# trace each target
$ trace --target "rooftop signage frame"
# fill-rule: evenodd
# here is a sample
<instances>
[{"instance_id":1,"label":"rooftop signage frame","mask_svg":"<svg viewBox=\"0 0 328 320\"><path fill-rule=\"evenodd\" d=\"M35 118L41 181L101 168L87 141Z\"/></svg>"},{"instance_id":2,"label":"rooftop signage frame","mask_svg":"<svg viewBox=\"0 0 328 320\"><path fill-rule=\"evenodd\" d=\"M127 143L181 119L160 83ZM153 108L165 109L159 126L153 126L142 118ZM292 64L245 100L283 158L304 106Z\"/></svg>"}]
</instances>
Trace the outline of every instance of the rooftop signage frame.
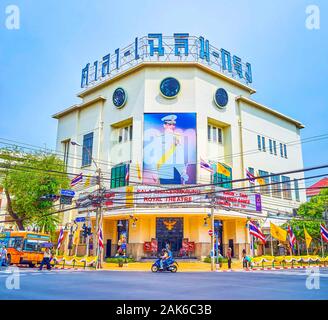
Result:
<instances>
[{"instance_id":1,"label":"rooftop signage frame","mask_svg":"<svg viewBox=\"0 0 328 320\"><path fill-rule=\"evenodd\" d=\"M92 63L88 63L83 67L81 75L81 88L87 89L101 83L106 80L113 78L117 75L144 62L196 62L205 65L214 70L219 72L244 84L249 85L253 82L252 75L252 68L250 62L243 62L239 56L233 55L228 51L223 48L219 49L211 45L208 40L201 36L190 36L189 33L174 33L173 36L164 36L160 33L151 33L140 38L136 37L134 42L123 48L117 48L113 54L107 54Z\"/></svg>"}]
</instances>

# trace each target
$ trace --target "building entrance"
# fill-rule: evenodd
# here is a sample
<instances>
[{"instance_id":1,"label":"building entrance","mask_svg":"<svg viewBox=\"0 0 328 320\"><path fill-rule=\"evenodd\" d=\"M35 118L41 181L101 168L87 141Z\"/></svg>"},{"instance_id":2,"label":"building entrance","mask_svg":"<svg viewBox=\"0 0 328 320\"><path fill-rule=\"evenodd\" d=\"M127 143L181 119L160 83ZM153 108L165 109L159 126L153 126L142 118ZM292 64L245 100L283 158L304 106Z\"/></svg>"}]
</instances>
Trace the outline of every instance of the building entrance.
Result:
<instances>
[{"instance_id":1,"label":"building entrance","mask_svg":"<svg viewBox=\"0 0 328 320\"><path fill-rule=\"evenodd\" d=\"M159 253L166 245L168 243L174 256L177 256L182 246L183 232L183 218L156 218L156 238L158 242L158 247Z\"/></svg>"}]
</instances>

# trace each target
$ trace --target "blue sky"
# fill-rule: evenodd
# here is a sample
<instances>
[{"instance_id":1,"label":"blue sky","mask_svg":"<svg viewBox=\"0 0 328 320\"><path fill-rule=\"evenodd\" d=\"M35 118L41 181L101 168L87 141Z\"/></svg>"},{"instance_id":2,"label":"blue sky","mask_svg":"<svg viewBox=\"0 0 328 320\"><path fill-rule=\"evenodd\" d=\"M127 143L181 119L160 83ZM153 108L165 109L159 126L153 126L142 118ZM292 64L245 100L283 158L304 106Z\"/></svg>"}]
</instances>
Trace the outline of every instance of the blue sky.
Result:
<instances>
[{"instance_id":1,"label":"blue sky","mask_svg":"<svg viewBox=\"0 0 328 320\"><path fill-rule=\"evenodd\" d=\"M119 47L123 47L132 42L135 36L142 36L152 32L159 32L169 36L176 32L188 32L192 35L203 35L216 47L227 49L252 63L254 86L257 92L252 98L260 102L303 122L307 126L302 132L302 138L328 133L327 123L328 115L327 107L328 41L327 23L328 9L328 2L323 0L288 0L261 1L215 0L190 1L184 0L167 0L161 4L153 1L91 1L83 0L55 1L33 0L27 1L12 0L0 2L0 102L1 114L0 137L41 146L55 147L57 122L50 115L80 101L75 95L80 89L80 74L82 66ZM328 139L304 144L304 166L326 163L328 158ZM5 7L10 4L15 4L20 8L21 24L19 30L6 30L5 25ZM305 26L306 15L305 10L310 3L320 7L320 30L308 30Z\"/></svg>"}]
</instances>

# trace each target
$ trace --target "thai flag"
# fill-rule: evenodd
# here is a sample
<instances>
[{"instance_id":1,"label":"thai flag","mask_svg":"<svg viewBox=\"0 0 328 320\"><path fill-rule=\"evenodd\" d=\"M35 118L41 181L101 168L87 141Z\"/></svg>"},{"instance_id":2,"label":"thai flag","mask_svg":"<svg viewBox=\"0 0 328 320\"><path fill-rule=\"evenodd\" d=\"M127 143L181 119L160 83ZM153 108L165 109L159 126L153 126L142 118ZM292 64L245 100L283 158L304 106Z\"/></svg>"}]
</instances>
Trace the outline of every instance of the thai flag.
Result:
<instances>
[{"instance_id":1,"label":"thai flag","mask_svg":"<svg viewBox=\"0 0 328 320\"><path fill-rule=\"evenodd\" d=\"M126 169L125 180L128 185L129 179L129 165L126 165Z\"/></svg>"},{"instance_id":2,"label":"thai flag","mask_svg":"<svg viewBox=\"0 0 328 320\"><path fill-rule=\"evenodd\" d=\"M200 167L212 173L213 175L214 171L210 164L202 159L203 158L200 158L201 162L200 160Z\"/></svg>"},{"instance_id":3,"label":"thai flag","mask_svg":"<svg viewBox=\"0 0 328 320\"><path fill-rule=\"evenodd\" d=\"M59 250L61 245L61 243L63 240L64 236L63 232L63 228L61 228L60 231L58 239L57 248L57 250Z\"/></svg>"},{"instance_id":4,"label":"thai flag","mask_svg":"<svg viewBox=\"0 0 328 320\"><path fill-rule=\"evenodd\" d=\"M266 242L265 237L260 228L255 225L252 221L249 221L249 230L250 234L261 240L265 244Z\"/></svg>"},{"instance_id":5,"label":"thai flag","mask_svg":"<svg viewBox=\"0 0 328 320\"><path fill-rule=\"evenodd\" d=\"M288 226L289 242L292 250L294 250L294 246L296 242L296 238L294 234L290 225L288 225Z\"/></svg>"},{"instance_id":6,"label":"thai flag","mask_svg":"<svg viewBox=\"0 0 328 320\"><path fill-rule=\"evenodd\" d=\"M72 187L76 185L81 182L82 182L83 178L83 174L81 173L72 179L70 184L71 186Z\"/></svg>"},{"instance_id":7,"label":"thai flag","mask_svg":"<svg viewBox=\"0 0 328 320\"><path fill-rule=\"evenodd\" d=\"M103 239L102 229L100 225L98 232L98 243L101 248L104 248Z\"/></svg>"},{"instance_id":8,"label":"thai flag","mask_svg":"<svg viewBox=\"0 0 328 320\"><path fill-rule=\"evenodd\" d=\"M320 233L323 240L323 241L328 242L328 229L326 228L322 225L320 227Z\"/></svg>"},{"instance_id":9,"label":"thai flag","mask_svg":"<svg viewBox=\"0 0 328 320\"><path fill-rule=\"evenodd\" d=\"M246 169L246 176L251 184L255 184L256 177L252 174Z\"/></svg>"}]
</instances>

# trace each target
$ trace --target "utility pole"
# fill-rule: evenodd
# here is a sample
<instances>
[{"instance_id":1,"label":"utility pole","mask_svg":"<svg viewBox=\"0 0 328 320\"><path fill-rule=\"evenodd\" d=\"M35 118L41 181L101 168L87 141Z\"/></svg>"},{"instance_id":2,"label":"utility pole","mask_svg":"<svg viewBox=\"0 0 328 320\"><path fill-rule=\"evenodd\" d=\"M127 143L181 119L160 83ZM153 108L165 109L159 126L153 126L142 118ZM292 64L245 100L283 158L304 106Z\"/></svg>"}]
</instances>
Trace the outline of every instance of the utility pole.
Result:
<instances>
[{"instance_id":1,"label":"utility pole","mask_svg":"<svg viewBox=\"0 0 328 320\"><path fill-rule=\"evenodd\" d=\"M214 215L215 201L215 197L213 196L212 195L210 199L211 209L211 228L212 232L211 239L211 271L215 271L215 258L214 254L215 250L214 245L214 239L215 235L214 228Z\"/></svg>"},{"instance_id":2,"label":"utility pole","mask_svg":"<svg viewBox=\"0 0 328 320\"><path fill-rule=\"evenodd\" d=\"M101 175L101 170L98 166L97 171L98 174L97 177L98 190L97 195L97 201L96 222L96 228L94 236L94 245L94 247L96 243L97 266L97 268L102 268L102 258L101 249L99 245L98 237L98 233L100 225L102 222L102 194Z\"/></svg>"}]
</instances>

